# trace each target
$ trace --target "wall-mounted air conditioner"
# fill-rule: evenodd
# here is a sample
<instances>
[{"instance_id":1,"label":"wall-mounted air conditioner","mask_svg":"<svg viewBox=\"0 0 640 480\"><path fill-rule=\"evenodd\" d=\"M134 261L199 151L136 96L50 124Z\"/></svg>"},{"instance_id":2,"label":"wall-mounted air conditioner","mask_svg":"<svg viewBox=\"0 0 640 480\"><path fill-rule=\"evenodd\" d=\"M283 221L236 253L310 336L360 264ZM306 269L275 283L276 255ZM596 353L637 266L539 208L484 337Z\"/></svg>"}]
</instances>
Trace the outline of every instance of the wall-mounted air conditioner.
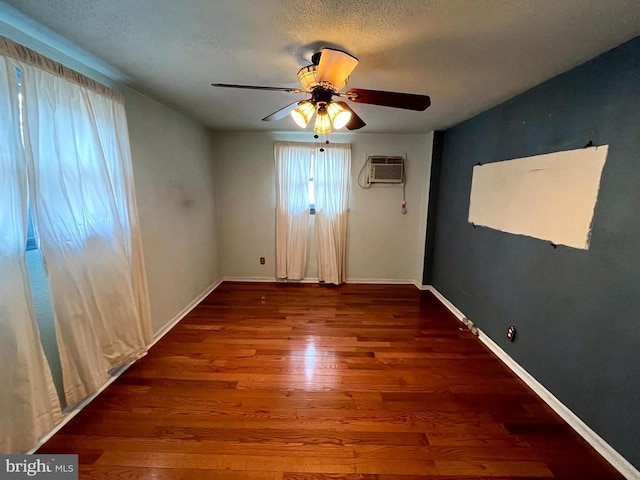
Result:
<instances>
[{"instance_id":1,"label":"wall-mounted air conditioner","mask_svg":"<svg viewBox=\"0 0 640 480\"><path fill-rule=\"evenodd\" d=\"M404 157L374 156L369 156L369 163L370 167L369 176L369 183L403 183L404 179L403 169L404 167Z\"/></svg>"}]
</instances>

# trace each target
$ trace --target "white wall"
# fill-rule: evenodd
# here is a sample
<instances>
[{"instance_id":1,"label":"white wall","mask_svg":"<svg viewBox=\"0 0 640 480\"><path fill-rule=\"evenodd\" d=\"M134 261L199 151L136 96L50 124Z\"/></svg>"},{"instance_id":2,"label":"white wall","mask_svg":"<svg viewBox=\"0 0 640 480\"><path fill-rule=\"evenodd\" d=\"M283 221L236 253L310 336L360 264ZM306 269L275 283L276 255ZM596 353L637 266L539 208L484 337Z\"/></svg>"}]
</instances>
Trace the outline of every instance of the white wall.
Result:
<instances>
[{"instance_id":1,"label":"white wall","mask_svg":"<svg viewBox=\"0 0 640 480\"><path fill-rule=\"evenodd\" d=\"M423 264L432 140L433 135L361 134L330 134L331 142L352 144L352 189L348 232L347 281L372 281L421 282ZM274 141L281 140L308 142L313 140L310 133L215 132L213 136L216 151L217 213L222 271L224 278L275 279L275 182ZM407 174L406 193L408 213L401 215L402 189L398 187L375 187L365 191L357 186L357 177L367 155L407 155ZM316 278L315 250L311 240L307 277ZM260 256L266 257L266 265L259 265Z\"/></svg>"},{"instance_id":2,"label":"white wall","mask_svg":"<svg viewBox=\"0 0 640 480\"><path fill-rule=\"evenodd\" d=\"M158 331L168 324L188 305L221 277L219 264L215 215L213 154L210 132L206 127L135 91L126 89L125 95L132 154L137 203L140 219L154 330Z\"/></svg>"}]
</instances>

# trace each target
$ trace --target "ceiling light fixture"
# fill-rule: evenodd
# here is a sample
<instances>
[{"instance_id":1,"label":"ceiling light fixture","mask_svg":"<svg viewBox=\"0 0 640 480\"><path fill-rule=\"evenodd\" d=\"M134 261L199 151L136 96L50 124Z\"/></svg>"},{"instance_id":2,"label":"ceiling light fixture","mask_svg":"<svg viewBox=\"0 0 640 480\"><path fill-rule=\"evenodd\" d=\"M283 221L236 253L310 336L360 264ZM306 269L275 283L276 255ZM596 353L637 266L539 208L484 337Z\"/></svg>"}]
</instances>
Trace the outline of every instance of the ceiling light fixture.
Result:
<instances>
[{"instance_id":1,"label":"ceiling light fixture","mask_svg":"<svg viewBox=\"0 0 640 480\"><path fill-rule=\"evenodd\" d=\"M311 92L314 87L319 85L316 78L317 65L309 65L304 67L299 70L297 75L300 82L307 92Z\"/></svg>"},{"instance_id":2,"label":"ceiling light fixture","mask_svg":"<svg viewBox=\"0 0 640 480\"><path fill-rule=\"evenodd\" d=\"M327 134L332 131L331 121L328 113L325 106L318 106L316 120L314 130L317 134Z\"/></svg>"},{"instance_id":3,"label":"ceiling light fixture","mask_svg":"<svg viewBox=\"0 0 640 480\"><path fill-rule=\"evenodd\" d=\"M212 85L218 87L252 90L265 90L275 92L283 92L308 95L307 99L302 102L295 101L283 107L262 119L264 121L278 121L291 114L296 124L303 128L307 128L314 115L321 116L328 115L328 118L318 118L314 125L316 131L329 132L333 129L345 127L350 130L362 129L366 124L351 108L344 100L356 103L370 104L415 111L423 111L432 104L428 95L352 88L345 92L341 92L349 82L351 74L358 64L358 59L345 51L326 47L310 56L311 64L298 69L297 75L302 88L214 83Z\"/></svg>"},{"instance_id":4,"label":"ceiling light fixture","mask_svg":"<svg viewBox=\"0 0 640 480\"><path fill-rule=\"evenodd\" d=\"M306 128L315 114L317 113L316 121L314 127L314 131L319 134L328 134L334 129L340 129L346 126L352 118L352 112L346 109L341 105L335 102L325 103L327 102L316 102L304 100L298 103L298 107L291 111L291 116L297 125L302 128Z\"/></svg>"},{"instance_id":5,"label":"ceiling light fixture","mask_svg":"<svg viewBox=\"0 0 640 480\"><path fill-rule=\"evenodd\" d=\"M302 128L306 128L309 123L315 112L315 107L312 102L304 100L298 103L298 107L291 112L291 115L294 121Z\"/></svg>"},{"instance_id":6,"label":"ceiling light fixture","mask_svg":"<svg viewBox=\"0 0 640 480\"><path fill-rule=\"evenodd\" d=\"M331 102L327 107L327 111L334 129L339 129L343 128L350 120L352 115L351 112L335 102Z\"/></svg>"}]
</instances>

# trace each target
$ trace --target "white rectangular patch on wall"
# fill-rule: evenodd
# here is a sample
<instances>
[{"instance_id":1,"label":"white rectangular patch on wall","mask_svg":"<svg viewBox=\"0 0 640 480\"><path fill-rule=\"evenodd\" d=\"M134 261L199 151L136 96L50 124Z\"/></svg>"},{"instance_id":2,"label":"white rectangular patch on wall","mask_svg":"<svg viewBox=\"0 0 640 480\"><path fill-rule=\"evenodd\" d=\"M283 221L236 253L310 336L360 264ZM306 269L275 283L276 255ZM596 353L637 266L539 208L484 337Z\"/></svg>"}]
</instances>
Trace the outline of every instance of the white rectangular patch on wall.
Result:
<instances>
[{"instance_id":1,"label":"white rectangular patch on wall","mask_svg":"<svg viewBox=\"0 0 640 480\"><path fill-rule=\"evenodd\" d=\"M505 232L529 236L580 249L588 249L592 220L597 199L602 171L607 157L608 145L605 145L486 164L474 166L470 200L468 221L476 225L488 227Z\"/></svg>"}]
</instances>

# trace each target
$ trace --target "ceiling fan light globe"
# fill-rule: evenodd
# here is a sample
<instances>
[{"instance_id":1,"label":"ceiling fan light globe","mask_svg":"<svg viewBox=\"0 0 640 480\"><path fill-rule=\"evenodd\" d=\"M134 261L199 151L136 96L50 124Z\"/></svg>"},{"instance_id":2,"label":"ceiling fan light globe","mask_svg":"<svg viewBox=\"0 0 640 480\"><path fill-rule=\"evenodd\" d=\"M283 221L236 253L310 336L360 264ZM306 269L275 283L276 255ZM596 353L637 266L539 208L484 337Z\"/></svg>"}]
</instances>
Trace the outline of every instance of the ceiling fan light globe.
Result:
<instances>
[{"instance_id":1,"label":"ceiling fan light globe","mask_svg":"<svg viewBox=\"0 0 640 480\"><path fill-rule=\"evenodd\" d=\"M336 91L341 90L347 83L349 76L358 64L358 59L351 55L345 52L330 48L323 48L317 70L316 78L319 83L326 82L330 83Z\"/></svg>"},{"instance_id":2,"label":"ceiling fan light globe","mask_svg":"<svg viewBox=\"0 0 640 480\"><path fill-rule=\"evenodd\" d=\"M346 110L338 114L334 120L333 125L335 129L340 129L344 127L348 124L351 119L352 114L350 114L352 113Z\"/></svg>"},{"instance_id":3,"label":"ceiling fan light globe","mask_svg":"<svg viewBox=\"0 0 640 480\"><path fill-rule=\"evenodd\" d=\"M317 65L310 65L300 69L298 72L298 78L303 87L309 92L311 92L313 88L319 84L316 79L316 75Z\"/></svg>"},{"instance_id":4,"label":"ceiling fan light globe","mask_svg":"<svg viewBox=\"0 0 640 480\"><path fill-rule=\"evenodd\" d=\"M307 101L301 101L298 107L291 112L291 116L298 126L302 128L306 128L313 115L315 111L315 107L311 102Z\"/></svg>"},{"instance_id":5,"label":"ceiling fan light globe","mask_svg":"<svg viewBox=\"0 0 640 480\"><path fill-rule=\"evenodd\" d=\"M327 106L327 112L334 128L339 129L343 128L351 119L351 112L346 109L337 103L333 102Z\"/></svg>"},{"instance_id":6,"label":"ceiling fan light globe","mask_svg":"<svg viewBox=\"0 0 640 480\"><path fill-rule=\"evenodd\" d=\"M314 127L314 131L318 134L326 134L330 133L332 129L331 122L329 116L326 112L324 113L318 113Z\"/></svg>"},{"instance_id":7,"label":"ceiling fan light globe","mask_svg":"<svg viewBox=\"0 0 640 480\"><path fill-rule=\"evenodd\" d=\"M306 127L308 123L300 113L295 110L291 112L291 116L297 125L301 128L306 128Z\"/></svg>"}]
</instances>

